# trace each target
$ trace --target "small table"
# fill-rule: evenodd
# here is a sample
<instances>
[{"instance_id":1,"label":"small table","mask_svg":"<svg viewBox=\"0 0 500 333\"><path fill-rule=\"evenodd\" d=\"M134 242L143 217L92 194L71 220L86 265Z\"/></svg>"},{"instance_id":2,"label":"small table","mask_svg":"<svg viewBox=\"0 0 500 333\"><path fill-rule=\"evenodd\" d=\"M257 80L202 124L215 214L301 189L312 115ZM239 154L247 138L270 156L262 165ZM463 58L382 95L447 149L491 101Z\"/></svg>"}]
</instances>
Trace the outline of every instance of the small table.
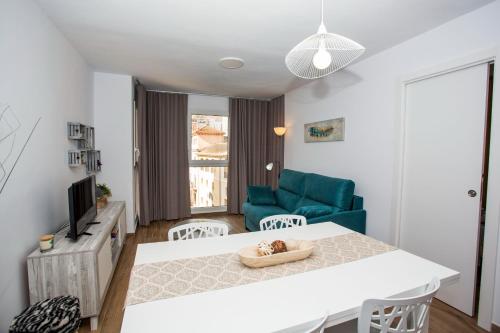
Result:
<instances>
[{"instance_id":1,"label":"small table","mask_svg":"<svg viewBox=\"0 0 500 333\"><path fill-rule=\"evenodd\" d=\"M293 332L304 324L313 322L328 312L327 327L346 322L358 317L361 305L364 299L397 296L402 296L420 289L435 276L439 278L443 287L457 281L460 276L458 272L398 249L393 251L347 263L307 272L239 286L131 305L126 307L121 332L126 333L139 332L143 333L164 332L244 332ZM255 244L262 240L285 239L313 240L347 234L353 231L333 223L328 222L292 228L230 235L226 237L142 244L138 245L135 261L135 265L169 261L236 252L243 247Z\"/></svg>"}]
</instances>

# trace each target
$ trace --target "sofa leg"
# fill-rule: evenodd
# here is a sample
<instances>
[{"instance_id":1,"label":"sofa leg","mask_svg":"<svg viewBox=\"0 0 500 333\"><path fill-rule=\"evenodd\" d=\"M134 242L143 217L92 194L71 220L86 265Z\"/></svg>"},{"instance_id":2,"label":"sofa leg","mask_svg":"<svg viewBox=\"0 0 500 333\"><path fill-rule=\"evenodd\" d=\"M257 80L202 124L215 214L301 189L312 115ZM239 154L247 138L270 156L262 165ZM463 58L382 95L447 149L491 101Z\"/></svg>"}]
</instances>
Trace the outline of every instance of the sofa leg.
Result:
<instances>
[{"instance_id":1,"label":"sofa leg","mask_svg":"<svg viewBox=\"0 0 500 333\"><path fill-rule=\"evenodd\" d=\"M244 225L245 229L247 232L251 232L251 230L247 227L246 218L244 215Z\"/></svg>"}]
</instances>

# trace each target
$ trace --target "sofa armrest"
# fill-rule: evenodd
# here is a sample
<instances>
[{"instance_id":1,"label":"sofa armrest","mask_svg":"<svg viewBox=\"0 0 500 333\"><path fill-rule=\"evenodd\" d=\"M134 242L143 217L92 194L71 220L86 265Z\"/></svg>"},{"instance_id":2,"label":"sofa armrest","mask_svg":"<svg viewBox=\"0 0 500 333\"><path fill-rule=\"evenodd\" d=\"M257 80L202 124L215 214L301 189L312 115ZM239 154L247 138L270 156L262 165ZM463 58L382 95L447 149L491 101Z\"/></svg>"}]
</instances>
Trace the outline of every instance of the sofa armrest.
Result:
<instances>
[{"instance_id":1,"label":"sofa armrest","mask_svg":"<svg viewBox=\"0 0 500 333\"><path fill-rule=\"evenodd\" d=\"M363 208L363 197L354 195L353 197L352 206L351 210L362 210Z\"/></svg>"},{"instance_id":2,"label":"sofa armrest","mask_svg":"<svg viewBox=\"0 0 500 333\"><path fill-rule=\"evenodd\" d=\"M310 219L307 220L308 224L312 224L322 222L330 221L350 229L360 233L365 234L366 230L366 211L362 209L360 210L345 211L341 212L332 214Z\"/></svg>"}]
</instances>

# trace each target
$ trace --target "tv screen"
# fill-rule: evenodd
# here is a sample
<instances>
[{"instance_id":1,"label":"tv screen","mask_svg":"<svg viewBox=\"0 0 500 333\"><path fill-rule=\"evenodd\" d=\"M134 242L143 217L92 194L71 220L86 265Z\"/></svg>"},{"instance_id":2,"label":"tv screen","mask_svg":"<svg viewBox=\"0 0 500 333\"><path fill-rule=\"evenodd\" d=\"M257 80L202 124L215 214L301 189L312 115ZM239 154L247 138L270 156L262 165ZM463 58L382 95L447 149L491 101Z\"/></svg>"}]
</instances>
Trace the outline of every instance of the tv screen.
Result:
<instances>
[{"instance_id":1,"label":"tv screen","mask_svg":"<svg viewBox=\"0 0 500 333\"><path fill-rule=\"evenodd\" d=\"M69 214L69 223L70 229L67 236L72 239L76 240L88 228L89 223L93 222L97 214L96 196L95 191L96 187L95 176L92 175L78 182L72 184L70 188L68 188Z\"/></svg>"}]
</instances>

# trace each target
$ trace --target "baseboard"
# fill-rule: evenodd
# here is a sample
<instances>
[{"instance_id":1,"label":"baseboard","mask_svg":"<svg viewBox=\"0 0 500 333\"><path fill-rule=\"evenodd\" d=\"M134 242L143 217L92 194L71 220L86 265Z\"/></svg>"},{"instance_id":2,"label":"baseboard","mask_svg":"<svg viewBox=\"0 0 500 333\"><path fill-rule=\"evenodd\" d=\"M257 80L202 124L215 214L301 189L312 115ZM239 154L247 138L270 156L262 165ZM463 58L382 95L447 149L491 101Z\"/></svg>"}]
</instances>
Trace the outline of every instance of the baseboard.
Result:
<instances>
[{"instance_id":1,"label":"baseboard","mask_svg":"<svg viewBox=\"0 0 500 333\"><path fill-rule=\"evenodd\" d=\"M497 325L492 323L491 329L491 333L500 333L500 326Z\"/></svg>"}]
</instances>

